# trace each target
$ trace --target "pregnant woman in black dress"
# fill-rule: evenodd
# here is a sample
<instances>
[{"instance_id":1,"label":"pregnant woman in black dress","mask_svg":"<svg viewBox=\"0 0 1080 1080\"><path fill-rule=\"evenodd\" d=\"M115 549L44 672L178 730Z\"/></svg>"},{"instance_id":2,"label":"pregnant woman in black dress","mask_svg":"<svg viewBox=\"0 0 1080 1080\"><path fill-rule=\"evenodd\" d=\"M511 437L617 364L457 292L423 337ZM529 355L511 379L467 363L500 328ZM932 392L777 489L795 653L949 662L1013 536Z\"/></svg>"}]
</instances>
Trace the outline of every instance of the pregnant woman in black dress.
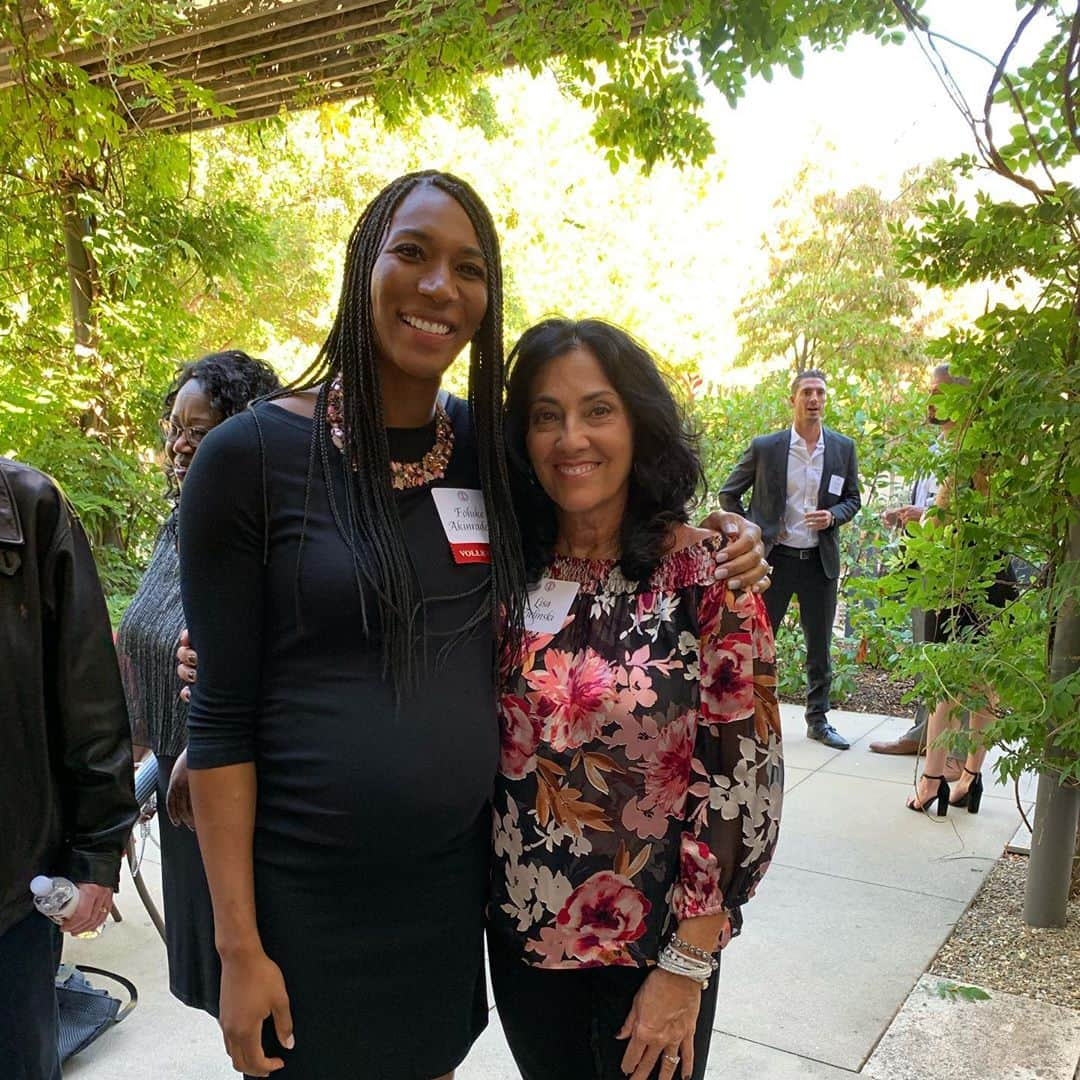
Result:
<instances>
[{"instance_id":1,"label":"pregnant woman in black dress","mask_svg":"<svg viewBox=\"0 0 1080 1080\"><path fill-rule=\"evenodd\" d=\"M289 393L224 423L207 438L187 480L180 529L184 605L200 667L190 712L189 764L196 821L213 897L217 946L222 959L221 1024L234 1065L251 1077L278 1071L291 1080L427 1080L449 1076L487 1021L481 931L490 841L489 801L500 752L494 693L496 612L508 614L507 650L519 639L525 577L507 479L501 425L502 352L501 267L491 216L469 186L444 173L400 177L375 198L359 221L349 242L340 310L317 363ZM470 345L470 404L440 395L439 377L465 345ZM731 563L749 584L760 576L754 530L745 530ZM486 516L487 536L467 526Z\"/></svg>"},{"instance_id":2,"label":"pregnant woman in black dress","mask_svg":"<svg viewBox=\"0 0 1080 1080\"><path fill-rule=\"evenodd\" d=\"M259 405L208 435L188 477L181 513L183 592L191 639L202 661L190 713L189 768L198 829L214 902L217 943L222 960L221 1024L234 1065L247 1074L319 1080L360 1077L432 1080L453 1070L487 1021L481 944L491 785L499 756L493 689L495 605L520 611L524 577L507 485L499 412L502 375L501 272L496 235L487 210L467 185L443 174L420 174L394 181L365 211L350 239L339 315L315 366L289 396ZM431 489L451 491L488 515L492 561L451 550ZM458 353L471 343L472 422L465 402L439 399L439 379Z\"/></svg>"}]
</instances>

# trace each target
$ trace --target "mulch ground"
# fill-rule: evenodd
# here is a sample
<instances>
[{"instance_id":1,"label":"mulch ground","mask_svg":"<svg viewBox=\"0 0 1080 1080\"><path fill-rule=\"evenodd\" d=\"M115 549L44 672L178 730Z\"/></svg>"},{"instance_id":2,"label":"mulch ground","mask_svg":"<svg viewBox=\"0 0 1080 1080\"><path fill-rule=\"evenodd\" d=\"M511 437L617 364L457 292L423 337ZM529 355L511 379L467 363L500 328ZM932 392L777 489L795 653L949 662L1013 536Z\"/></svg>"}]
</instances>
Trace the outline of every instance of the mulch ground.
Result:
<instances>
[{"instance_id":1,"label":"mulch ground","mask_svg":"<svg viewBox=\"0 0 1080 1080\"><path fill-rule=\"evenodd\" d=\"M911 680L900 678L885 670L864 665L858 669L855 691L842 700L834 696L833 706L848 711L872 713L908 718L913 718L915 714L914 704L903 704L900 698L914 686ZM781 700L787 703L802 705L806 699L799 697L788 697L781 695Z\"/></svg>"},{"instance_id":2,"label":"mulch ground","mask_svg":"<svg viewBox=\"0 0 1080 1080\"><path fill-rule=\"evenodd\" d=\"M1080 1010L1080 899L1073 899L1068 906L1066 926L1061 929L1035 929L1022 920L1028 857L1005 854L987 877L977 896L930 967L931 973L964 983L1026 996L1046 1002Z\"/></svg>"}]
</instances>

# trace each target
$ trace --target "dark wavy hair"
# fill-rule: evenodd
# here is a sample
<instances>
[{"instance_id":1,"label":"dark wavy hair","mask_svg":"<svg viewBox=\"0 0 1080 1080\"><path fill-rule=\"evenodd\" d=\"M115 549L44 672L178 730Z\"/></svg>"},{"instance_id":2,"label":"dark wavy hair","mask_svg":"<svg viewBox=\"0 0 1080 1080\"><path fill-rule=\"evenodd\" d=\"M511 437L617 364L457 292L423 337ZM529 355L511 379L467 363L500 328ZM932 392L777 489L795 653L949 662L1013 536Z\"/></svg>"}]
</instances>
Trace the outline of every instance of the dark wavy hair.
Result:
<instances>
[{"instance_id":1,"label":"dark wavy hair","mask_svg":"<svg viewBox=\"0 0 1080 1080\"><path fill-rule=\"evenodd\" d=\"M370 287L372 271L396 208L414 190L425 184L445 192L464 209L476 233L486 266L488 301L483 319L471 342L468 397L487 517L492 564L490 599L460 631L467 634L484 618L497 625L502 611L503 649L514 656L521 643L526 587L518 527L513 515L502 427L501 399L504 370L502 331L503 284L499 244L491 214L476 192L464 180L440 171L420 171L396 178L374 197L357 222L348 242L340 302L331 331L314 363L285 392L297 392L321 385L315 415L324 416L329 382L339 373L342 379L345 438L343 461L355 464L347 473L347 506L339 508L334 500L327 424L316 424L312 453L321 459L334 517L353 554L354 569L363 600L363 581L367 581L378 597L384 668L392 675L398 692L416 683L417 617L422 617L422 597L406 544L392 487Z\"/></svg>"},{"instance_id":2,"label":"dark wavy hair","mask_svg":"<svg viewBox=\"0 0 1080 1080\"><path fill-rule=\"evenodd\" d=\"M547 363L579 347L593 353L627 409L631 420L634 442L628 500L621 531L621 568L627 579L646 579L669 548L673 527L688 520L688 508L697 491L704 493L705 477L697 449L697 440L667 380L648 351L623 329L598 319L572 320L552 317L525 331L510 355L511 368L507 386L505 427L515 506L519 520L528 577L533 582L552 558L557 532L556 506L538 483L526 447L531 391L536 377Z\"/></svg>"},{"instance_id":3,"label":"dark wavy hair","mask_svg":"<svg viewBox=\"0 0 1080 1080\"><path fill-rule=\"evenodd\" d=\"M222 421L245 409L251 401L279 390L282 384L277 374L265 361L255 358L240 350L226 350L207 354L197 360L183 364L178 370L164 398L161 414L162 421L168 421L179 390L190 381L196 380L209 398L212 408L220 414ZM166 467L169 497L174 501L178 498L179 490L171 469Z\"/></svg>"}]
</instances>

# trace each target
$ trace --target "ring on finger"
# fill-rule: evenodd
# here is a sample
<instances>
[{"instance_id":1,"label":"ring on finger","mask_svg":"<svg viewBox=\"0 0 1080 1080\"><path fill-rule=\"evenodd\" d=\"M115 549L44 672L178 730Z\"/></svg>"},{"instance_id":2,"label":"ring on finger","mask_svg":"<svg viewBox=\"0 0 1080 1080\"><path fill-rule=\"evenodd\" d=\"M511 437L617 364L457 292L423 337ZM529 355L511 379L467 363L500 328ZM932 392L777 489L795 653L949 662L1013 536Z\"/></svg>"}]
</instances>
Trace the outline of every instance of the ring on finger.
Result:
<instances>
[{"instance_id":1,"label":"ring on finger","mask_svg":"<svg viewBox=\"0 0 1080 1080\"><path fill-rule=\"evenodd\" d=\"M663 1056L663 1060L674 1065L678 1064L680 1060L679 1056L675 1056L665 1053L661 1056Z\"/></svg>"}]
</instances>

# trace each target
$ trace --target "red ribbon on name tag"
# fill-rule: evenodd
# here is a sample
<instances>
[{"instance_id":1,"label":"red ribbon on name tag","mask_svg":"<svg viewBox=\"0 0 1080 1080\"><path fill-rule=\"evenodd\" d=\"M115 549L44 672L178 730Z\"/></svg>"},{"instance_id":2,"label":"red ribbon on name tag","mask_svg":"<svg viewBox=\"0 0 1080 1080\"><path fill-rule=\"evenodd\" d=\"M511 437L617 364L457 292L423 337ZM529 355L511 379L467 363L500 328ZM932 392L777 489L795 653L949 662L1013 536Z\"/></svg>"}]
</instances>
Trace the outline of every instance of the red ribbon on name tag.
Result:
<instances>
[{"instance_id":1,"label":"red ribbon on name tag","mask_svg":"<svg viewBox=\"0 0 1080 1080\"><path fill-rule=\"evenodd\" d=\"M491 563L490 544L471 544L459 543L450 545L452 556L456 564Z\"/></svg>"}]
</instances>

